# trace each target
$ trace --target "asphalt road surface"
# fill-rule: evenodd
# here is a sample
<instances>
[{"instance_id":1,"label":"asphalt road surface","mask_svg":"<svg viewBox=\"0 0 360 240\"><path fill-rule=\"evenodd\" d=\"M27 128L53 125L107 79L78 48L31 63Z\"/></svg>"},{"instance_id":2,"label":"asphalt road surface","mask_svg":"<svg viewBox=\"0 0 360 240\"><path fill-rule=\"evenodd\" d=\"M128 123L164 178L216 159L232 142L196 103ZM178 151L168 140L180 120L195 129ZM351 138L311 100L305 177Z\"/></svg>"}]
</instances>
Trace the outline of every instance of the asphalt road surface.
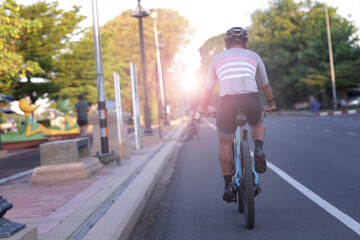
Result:
<instances>
[{"instance_id":1,"label":"asphalt road surface","mask_svg":"<svg viewBox=\"0 0 360 240\"><path fill-rule=\"evenodd\" d=\"M199 139L189 141L184 144L174 169L174 173L161 199L146 211L138 228L143 228L142 234L135 234L134 239L166 239L173 240L206 239L282 239L351 240L360 239L360 114L322 117L300 117L272 116L265 119L267 131L264 149L269 164L267 172L259 176L259 180L263 192L255 198L256 209L255 228L251 230L246 229L243 215L237 211L237 205L224 203L221 197L224 185L217 157L218 143L213 119L206 119L202 122Z\"/></svg>"},{"instance_id":2,"label":"asphalt road surface","mask_svg":"<svg viewBox=\"0 0 360 240\"><path fill-rule=\"evenodd\" d=\"M24 151L16 155L11 156L1 159L0 160L0 179L2 179L34 168L40 166L40 154L39 147L32 147L34 148L24 149L27 151Z\"/></svg>"}]
</instances>

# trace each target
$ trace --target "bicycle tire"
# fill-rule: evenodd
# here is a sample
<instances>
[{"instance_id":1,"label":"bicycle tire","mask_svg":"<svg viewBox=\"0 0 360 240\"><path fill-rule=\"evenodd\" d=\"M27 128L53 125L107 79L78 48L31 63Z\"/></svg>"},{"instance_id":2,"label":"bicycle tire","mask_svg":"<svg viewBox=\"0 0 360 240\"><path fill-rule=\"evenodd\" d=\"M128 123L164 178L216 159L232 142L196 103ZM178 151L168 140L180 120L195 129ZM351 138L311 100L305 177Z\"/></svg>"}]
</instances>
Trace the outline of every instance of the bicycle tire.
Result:
<instances>
[{"instance_id":1,"label":"bicycle tire","mask_svg":"<svg viewBox=\"0 0 360 240\"><path fill-rule=\"evenodd\" d=\"M254 190L254 183L252 169L250 152L250 148L248 142L243 140L240 144L241 157L242 169L242 182L241 186L243 201L244 214L246 226L249 229L253 229L255 225L255 213Z\"/></svg>"},{"instance_id":2,"label":"bicycle tire","mask_svg":"<svg viewBox=\"0 0 360 240\"><path fill-rule=\"evenodd\" d=\"M239 186L235 183L235 179L234 180L234 184L236 185L237 189L237 197L238 209L239 213L243 213L244 211L243 205L243 201L241 185ZM233 158L233 163L234 175L236 172L237 150L236 143L234 142L232 146ZM235 178L235 175L234 177Z\"/></svg>"}]
</instances>

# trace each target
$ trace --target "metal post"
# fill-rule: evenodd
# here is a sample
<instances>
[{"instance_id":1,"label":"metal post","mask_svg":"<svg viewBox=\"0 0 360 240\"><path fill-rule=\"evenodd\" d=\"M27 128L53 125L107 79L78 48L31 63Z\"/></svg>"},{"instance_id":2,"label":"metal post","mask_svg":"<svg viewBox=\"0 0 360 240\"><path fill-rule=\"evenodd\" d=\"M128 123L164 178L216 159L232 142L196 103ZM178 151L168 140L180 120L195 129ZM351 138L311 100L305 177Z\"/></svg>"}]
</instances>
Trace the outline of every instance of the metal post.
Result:
<instances>
[{"instance_id":1,"label":"metal post","mask_svg":"<svg viewBox=\"0 0 360 240\"><path fill-rule=\"evenodd\" d=\"M130 71L131 79L132 95L133 111L133 115L134 127L135 137L136 149L138 150L142 148L142 137L141 133L140 114L139 98L138 89L138 84L136 66L133 62L130 62Z\"/></svg>"},{"instance_id":2,"label":"metal post","mask_svg":"<svg viewBox=\"0 0 360 240\"><path fill-rule=\"evenodd\" d=\"M114 77L114 84L115 94L116 106L117 122L117 126L118 134L119 144L122 145L122 140L123 122L122 112L121 95L121 90L120 85L119 74L117 73L113 73Z\"/></svg>"},{"instance_id":3,"label":"metal post","mask_svg":"<svg viewBox=\"0 0 360 240\"><path fill-rule=\"evenodd\" d=\"M161 108L162 110L161 102L159 98L159 72L155 70L156 88L157 103L158 109L158 124L159 132L159 136L160 140L162 138L161 129ZM155 63L155 69L157 68L157 63Z\"/></svg>"},{"instance_id":4,"label":"metal post","mask_svg":"<svg viewBox=\"0 0 360 240\"><path fill-rule=\"evenodd\" d=\"M169 125L169 123L167 117L166 104L165 93L164 82L163 78L161 62L160 53L160 49L158 37L157 25L156 21L157 17L157 13L155 11L151 13L151 18L153 19L155 42L156 53L157 59L157 68L159 80L160 88L161 103L161 107L163 112L164 125Z\"/></svg>"},{"instance_id":5,"label":"metal post","mask_svg":"<svg viewBox=\"0 0 360 240\"><path fill-rule=\"evenodd\" d=\"M333 59L332 45L331 40L331 36L329 20L328 11L327 5L325 4L326 23L327 27L328 45L329 51L330 67L331 71L332 89L333 101L334 109L338 108L337 107L337 99L336 92L335 75Z\"/></svg>"},{"instance_id":6,"label":"metal post","mask_svg":"<svg viewBox=\"0 0 360 240\"><path fill-rule=\"evenodd\" d=\"M141 55L142 71L142 75L144 88L145 104L144 102L145 123L145 128L144 133L147 135L152 135L153 132L151 128L151 114L150 107L148 101L148 97L147 92L148 94L147 81L146 65L145 52L143 29L142 18L148 16L148 12L142 9L140 4L140 0L138 0L138 6L136 10L130 16L135 17L139 19L139 33L140 41Z\"/></svg>"},{"instance_id":7,"label":"metal post","mask_svg":"<svg viewBox=\"0 0 360 240\"><path fill-rule=\"evenodd\" d=\"M99 29L98 19L97 6L97 0L92 0L93 18L94 45L95 51L96 71L97 79L98 101L98 107L100 126L101 148L101 153L109 153L108 139L107 120L105 102L105 91L104 84L103 67L102 60L101 43L101 39Z\"/></svg>"}]
</instances>

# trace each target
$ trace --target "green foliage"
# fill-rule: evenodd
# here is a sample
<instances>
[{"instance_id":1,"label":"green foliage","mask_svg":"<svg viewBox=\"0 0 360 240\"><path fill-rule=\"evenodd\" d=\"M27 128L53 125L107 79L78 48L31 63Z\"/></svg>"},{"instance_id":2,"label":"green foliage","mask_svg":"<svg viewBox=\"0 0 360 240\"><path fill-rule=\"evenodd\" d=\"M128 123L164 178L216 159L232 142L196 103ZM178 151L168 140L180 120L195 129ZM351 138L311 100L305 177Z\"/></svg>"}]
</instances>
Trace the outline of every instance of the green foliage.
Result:
<instances>
[{"instance_id":1,"label":"green foliage","mask_svg":"<svg viewBox=\"0 0 360 240\"><path fill-rule=\"evenodd\" d=\"M265 64L270 82L276 97L278 105L288 107L298 100L306 100L312 94L319 95L320 89L324 89L331 93L331 83L328 44L324 4L310 1L278 0L269 1L269 8L264 10L258 10L252 14L252 25L248 27L249 37L249 49L253 50L261 56ZM329 8L333 54L336 74L336 86L339 91L356 86L360 83L359 47L356 43L355 29L351 22L337 14L335 8ZM208 64L210 58L223 47L223 34L208 40L200 50L202 58L202 68Z\"/></svg>"},{"instance_id":2,"label":"green foliage","mask_svg":"<svg viewBox=\"0 0 360 240\"><path fill-rule=\"evenodd\" d=\"M18 81L25 71L32 72L41 72L42 70L36 62L28 59L24 59L22 55L16 50L16 43L26 34L32 33L39 29L42 25L40 21L31 19L24 19L21 15L21 9L15 1L9 0L0 0L0 7L0 92L7 94L11 94L11 86Z\"/></svg>"},{"instance_id":3,"label":"green foliage","mask_svg":"<svg viewBox=\"0 0 360 240\"><path fill-rule=\"evenodd\" d=\"M26 69L23 73L28 80L27 82L18 84L14 92L15 97L20 98L25 95L29 96L33 102L46 93L48 97L59 91L60 88L54 80L55 75L59 70L59 56L63 50L67 48L71 37L79 32L78 24L86 17L78 15L79 7L73 5L73 9L67 12L58 8L58 2L47 3L44 1L39 1L31 5L20 7L19 16L28 21L36 21L41 23L41 27L36 30L31 32L23 30L21 36L16 42L16 52L22 56L27 63L25 65ZM40 77L47 80L43 83L39 84L31 83L30 79L34 77ZM37 71L29 71L29 62L36 62L37 66Z\"/></svg>"},{"instance_id":4,"label":"green foliage","mask_svg":"<svg viewBox=\"0 0 360 240\"><path fill-rule=\"evenodd\" d=\"M100 28L103 60L105 88L106 100L115 100L114 94L113 77L114 72L119 73L121 89L123 109L132 112L130 72L130 61L134 62L137 66L138 77L140 92L140 98L143 102L143 81L141 71L141 64L139 36L139 23L137 19L130 16L131 10L124 12L120 15ZM75 97L79 94L84 94L86 101L97 102L97 97L96 80L95 63L93 46L94 42L92 30L89 30L81 40L72 44L67 52L63 53L60 58L59 71L56 80L58 84L62 86L60 91L56 95L57 99L69 98L71 103L75 103ZM165 46L161 51L161 57L164 76L167 86L171 85L171 77L168 71L172 66L175 54L187 43L186 35L190 32L187 20L174 11L165 9L157 9L158 14L157 23L158 30L161 34L160 41ZM143 19L143 27L146 57L147 83L149 91L149 97L153 111L156 103L155 78L155 68L156 56L154 38L153 21L149 16ZM154 119L157 112L152 111Z\"/></svg>"}]
</instances>

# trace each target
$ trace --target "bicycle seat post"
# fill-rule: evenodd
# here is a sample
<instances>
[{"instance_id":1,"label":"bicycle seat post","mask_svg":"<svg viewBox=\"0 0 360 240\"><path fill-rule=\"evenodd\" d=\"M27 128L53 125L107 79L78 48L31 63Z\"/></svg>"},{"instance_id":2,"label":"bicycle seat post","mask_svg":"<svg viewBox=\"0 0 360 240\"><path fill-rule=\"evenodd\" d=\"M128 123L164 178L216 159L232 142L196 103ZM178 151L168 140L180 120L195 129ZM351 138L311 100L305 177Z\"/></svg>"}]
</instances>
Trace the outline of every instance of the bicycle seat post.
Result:
<instances>
[{"instance_id":1,"label":"bicycle seat post","mask_svg":"<svg viewBox=\"0 0 360 240\"><path fill-rule=\"evenodd\" d=\"M237 126L242 127L247 123L246 111L247 111L246 109L242 108L237 108L239 109L235 109L234 113L235 119L235 123L236 121ZM247 140L247 130L244 129L243 132L243 140Z\"/></svg>"},{"instance_id":2,"label":"bicycle seat post","mask_svg":"<svg viewBox=\"0 0 360 240\"><path fill-rule=\"evenodd\" d=\"M246 109L236 109L235 112L234 117L235 115L235 120L236 124L240 127L242 127L247 123L246 112L245 114Z\"/></svg>"},{"instance_id":3,"label":"bicycle seat post","mask_svg":"<svg viewBox=\"0 0 360 240\"><path fill-rule=\"evenodd\" d=\"M245 128L243 131L243 140L247 141L248 140L247 137L247 132L248 132Z\"/></svg>"}]
</instances>

